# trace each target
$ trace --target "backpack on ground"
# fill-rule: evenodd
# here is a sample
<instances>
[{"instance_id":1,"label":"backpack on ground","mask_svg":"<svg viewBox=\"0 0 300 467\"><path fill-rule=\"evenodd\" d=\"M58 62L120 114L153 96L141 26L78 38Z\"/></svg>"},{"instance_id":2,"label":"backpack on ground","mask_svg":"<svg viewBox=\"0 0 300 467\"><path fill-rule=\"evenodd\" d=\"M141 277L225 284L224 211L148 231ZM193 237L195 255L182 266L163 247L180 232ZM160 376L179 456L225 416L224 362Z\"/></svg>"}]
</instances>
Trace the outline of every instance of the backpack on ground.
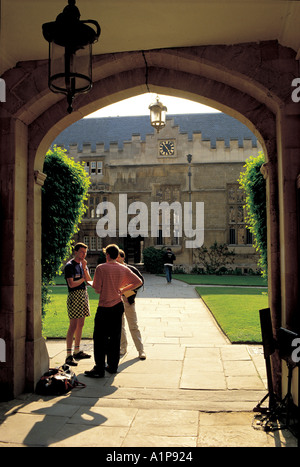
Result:
<instances>
[{"instance_id":1,"label":"backpack on ground","mask_svg":"<svg viewBox=\"0 0 300 467\"><path fill-rule=\"evenodd\" d=\"M36 386L36 393L40 395L60 395L65 394L71 390L76 387L86 387L86 385L79 382L77 377L74 372L70 369L69 365L64 364L63 366L58 368L50 369L41 377Z\"/></svg>"}]
</instances>

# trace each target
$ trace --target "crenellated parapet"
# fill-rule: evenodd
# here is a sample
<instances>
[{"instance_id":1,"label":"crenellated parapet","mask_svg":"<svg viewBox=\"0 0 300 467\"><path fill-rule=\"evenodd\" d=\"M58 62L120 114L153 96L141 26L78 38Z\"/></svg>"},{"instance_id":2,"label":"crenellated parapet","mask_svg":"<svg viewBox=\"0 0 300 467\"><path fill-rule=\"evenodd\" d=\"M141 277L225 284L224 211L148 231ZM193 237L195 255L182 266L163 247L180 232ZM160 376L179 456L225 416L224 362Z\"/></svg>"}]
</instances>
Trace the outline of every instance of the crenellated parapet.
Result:
<instances>
[{"instance_id":1,"label":"crenellated parapet","mask_svg":"<svg viewBox=\"0 0 300 467\"><path fill-rule=\"evenodd\" d=\"M181 131L180 126L175 124L173 117L167 121L166 127L158 133L148 133L144 135L140 133L131 133L131 139L93 142L95 136L91 134L91 141L80 141L83 137L78 133L78 141L70 143L66 146L69 155L76 161L92 161L101 160L103 164L114 165L125 165L174 164L186 164L186 154L192 154L194 163L226 163L243 162L249 157L257 154L263 148L254 136L233 135L229 133L224 137L219 137L216 129L210 138L201 131ZM173 148L170 152L163 150L166 143ZM85 131L85 139L90 135Z\"/></svg>"}]
</instances>

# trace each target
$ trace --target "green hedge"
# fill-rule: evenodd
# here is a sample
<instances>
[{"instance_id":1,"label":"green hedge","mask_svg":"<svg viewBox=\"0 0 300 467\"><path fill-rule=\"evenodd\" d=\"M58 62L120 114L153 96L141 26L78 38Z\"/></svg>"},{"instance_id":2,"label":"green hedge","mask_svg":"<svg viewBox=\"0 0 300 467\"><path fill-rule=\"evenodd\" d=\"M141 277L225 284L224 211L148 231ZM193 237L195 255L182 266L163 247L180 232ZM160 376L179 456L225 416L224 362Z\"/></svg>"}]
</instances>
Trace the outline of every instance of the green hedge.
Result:
<instances>
[{"instance_id":1,"label":"green hedge","mask_svg":"<svg viewBox=\"0 0 300 467\"><path fill-rule=\"evenodd\" d=\"M47 288L59 270L64 260L68 258L72 252L73 238L78 231L78 226L83 216L86 209L85 202L88 196L88 190L90 181L81 163L76 163L66 155L66 150L55 146L53 149L48 151L45 158L43 171L47 176L42 191L42 296L43 294L42 306L44 311L44 304L48 299Z\"/></svg>"},{"instance_id":2,"label":"green hedge","mask_svg":"<svg viewBox=\"0 0 300 467\"><path fill-rule=\"evenodd\" d=\"M147 247L143 252L144 266L147 272L149 272L155 274L159 274L163 272L163 260L164 250L162 249L157 249L153 247Z\"/></svg>"}]
</instances>

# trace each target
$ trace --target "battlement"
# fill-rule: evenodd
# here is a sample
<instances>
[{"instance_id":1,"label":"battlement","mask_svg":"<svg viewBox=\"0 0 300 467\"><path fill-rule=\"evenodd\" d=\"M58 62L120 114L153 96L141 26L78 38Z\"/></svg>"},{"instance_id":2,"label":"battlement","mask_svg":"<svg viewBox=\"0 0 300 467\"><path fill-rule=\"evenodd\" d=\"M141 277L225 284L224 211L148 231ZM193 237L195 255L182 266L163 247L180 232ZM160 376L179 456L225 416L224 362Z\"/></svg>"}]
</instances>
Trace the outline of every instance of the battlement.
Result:
<instances>
[{"instance_id":1,"label":"battlement","mask_svg":"<svg viewBox=\"0 0 300 467\"><path fill-rule=\"evenodd\" d=\"M63 144L58 144L59 147L65 148L70 155L77 154L87 154L92 156L96 154L98 155L102 153L103 155L112 152L116 152L117 149L119 153L125 150L117 148L118 142L112 141L109 145L109 149L107 150L104 149L104 143L97 143L95 149L93 148L92 143L83 143L83 145L79 143L74 143L66 146ZM210 150L217 149L230 150L239 149L256 149L260 146L259 142L254 143L251 139L247 138L243 140L241 145L237 139L230 139L229 146L224 139L217 139L216 143L210 140L203 140L200 138L203 147ZM138 139L136 134L131 141L124 141L124 146L128 146L133 143L142 145L146 143L140 139L140 134ZM199 139L195 137L191 142L195 142L199 141Z\"/></svg>"},{"instance_id":2,"label":"battlement","mask_svg":"<svg viewBox=\"0 0 300 467\"><path fill-rule=\"evenodd\" d=\"M202 134L198 132L192 135L191 141L187 134L169 134L163 138L162 131L159 135L147 135L144 142L140 134L133 134L131 140L123 142L123 147L121 150L117 141L112 141L106 150L104 142L99 142L94 145L87 142L81 143L73 143L66 147L68 154L76 160L90 160L101 157L109 163L144 164L162 163L164 159L171 163L177 163L186 162L186 154L191 153L193 156L193 162L231 162L244 161L251 155L255 155L258 151L262 149L258 141L254 142L251 138L246 138L240 141L236 138L231 138L227 140L218 137L215 141L202 139ZM159 142L166 139L174 141L176 150L174 156L162 158L159 153Z\"/></svg>"},{"instance_id":3,"label":"battlement","mask_svg":"<svg viewBox=\"0 0 300 467\"><path fill-rule=\"evenodd\" d=\"M160 163L186 163L186 154L191 153L193 157L193 162L244 162L249 156L257 154L261 147L254 135L241 123L224 114L197 115L179 115L167 119L166 126L158 133L149 127L149 117L120 117L96 119L87 119L77 122L63 132L60 138L55 139L54 143L66 148L70 156L77 160L91 160L96 157L102 157L110 164L127 164L131 165ZM165 157L159 153L159 143L165 140L173 140L175 147L175 152L171 156ZM77 124L76 132L69 130Z\"/></svg>"}]
</instances>

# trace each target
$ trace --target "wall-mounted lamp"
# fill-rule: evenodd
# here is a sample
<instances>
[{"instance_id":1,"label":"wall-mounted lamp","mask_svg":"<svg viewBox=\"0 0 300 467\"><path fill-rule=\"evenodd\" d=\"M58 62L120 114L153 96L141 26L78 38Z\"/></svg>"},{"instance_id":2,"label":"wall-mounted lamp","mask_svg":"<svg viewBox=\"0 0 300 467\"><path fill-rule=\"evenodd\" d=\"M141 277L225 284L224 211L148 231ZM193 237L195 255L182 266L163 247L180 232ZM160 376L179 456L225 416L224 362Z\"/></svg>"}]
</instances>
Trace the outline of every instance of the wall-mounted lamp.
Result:
<instances>
[{"instance_id":1,"label":"wall-mounted lamp","mask_svg":"<svg viewBox=\"0 0 300 467\"><path fill-rule=\"evenodd\" d=\"M56 21L43 24L42 26L44 38L49 42L49 65L48 84L51 91L55 93L62 93L66 95L69 106L67 110L70 114L73 111L72 104L76 94L88 92L92 87L92 44L97 41L101 33L101 29L97 21L91 20L81 21L79 9L75 6L76 0L68 0L68 4L61 13L57 16ZM88 24L94 25L95 29L89 26Z\"/></svg>"}]
</instances>

